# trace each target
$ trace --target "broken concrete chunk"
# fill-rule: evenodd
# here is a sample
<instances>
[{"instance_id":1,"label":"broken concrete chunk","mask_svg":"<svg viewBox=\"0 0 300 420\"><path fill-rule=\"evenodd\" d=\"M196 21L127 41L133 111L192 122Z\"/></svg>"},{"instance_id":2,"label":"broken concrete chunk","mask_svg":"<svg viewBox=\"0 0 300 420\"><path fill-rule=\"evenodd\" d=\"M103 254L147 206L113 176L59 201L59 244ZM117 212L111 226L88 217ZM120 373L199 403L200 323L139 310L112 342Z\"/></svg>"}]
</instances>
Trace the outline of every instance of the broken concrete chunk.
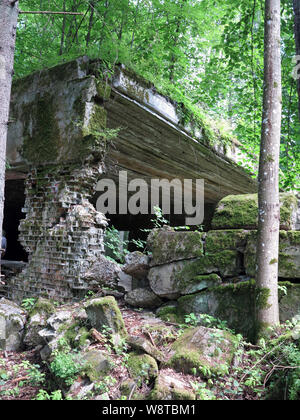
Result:
<instances>
[{"instance_id":1,"label":"broken concrete chunk","mask_svg":"<svg viewBox=\"0 0 300 420\"><path fill-rule=\"evenodd\" d=\"M92 327L96 328L98 331L102 331L105 327L111 329L111 333L121 335L119 336L123 338L127 337L127 333L122 315L120 310L114 297L112 296L108 296L106 297L90 299L84 306L87 313L88 319Z\"/></svg>"},{"instance_id":2,"label":"broken concrete chunk","mask_svg":"<svg viewBox=\"0 0 300 420\"><path fill-rule=\"evenodd\" d=\"M125 263L123 267L123 271L127 274L137 279L143 279L148 276L147 275L149 270L149 256L146 255L138 251L137 251L130 253L125 256Z\"/></svg>"},{"instance_id":3,"label":"broken concrete chunk","mask_svg":"<svg viewBox=\"0 0 300 420\"><path fill-rule=\"evenodd\" d=\"M85 275L85 280L88 281L91 286L102 286L109 287L113 289L117 287L119 280L119 276L121 272L121 268L119 264L111 260L106 258L104 255L100 254L97 260L92 265Z\"/></svg>"},{"instance_id":4,"label":"broken concrete chunk","mask_svg":"<svg viewBox=\"0 0 300 420\"><path fill-rule=\"evenodd\" d=\"M204 377L209 377L212 372L218 375L223 375L230 367L234 354L240 341L232 334L226 331L199 326L195 328L189 329L184 333L173 343L172 347L173 355L166 365L173 368L177 371L197 374Z\"/></svg>"},{"instance_id":5,"label":"broken concrete chunk","mask_svg":"<svg viewBox=\"0 0 300 420\"><path fill-rule=\"evenodd\" d=\"M183 260L195 258L203 255L203 238L205 234L195 231L175 231L170 228L166 229L154 229L147 238L147 247L152 253L152 258L150 263L151 267L173 262Z\"/></svg>"},{"instance_id":6,"label":"broken concrete chunk","mask_svg":"<svg viewBox=\"0 0 300 420\"><path fill-rule=\"evenodd\" d=\"M161 299L149 288L138 288L129 292L125 297L125 302L130 305L137 308L154 308L159 306L163 303Z\"/></svg>"},{"instance_id":7,"label":"broken concrete chunk","mask_svg":"<svg viewBox=\"0 0 300 420\"><path fill-rule=\"evenodd\" d=\"M39 298L30 312L28 320L26 326L25 335L23 341L26 346L30 348L35 347L44 343L44 341L40 335L39 332L46 327L48 318L55 313L55 308L53 304L47 299L43 298Z\"/></svg>"},{"instance_id":8,"label":"broken concrete chunk","mask_svg":"<svg viewBox=\"0 0 300 420\"><path fill-rule=\"evenodd\" d=\"M150 394L149 399L152 400L196 400L195 395L190 388L190 384L186 382L183 378L177 378L172 371L162 370L157 378L153 389Z\"/></svg>"},{"instance_id":9,"label":"broken concrete chunk","mask_svg":"<svg viewBox=\"0 0 300 420\"><path fill-rule=\"evenodd\" d=\"M186 281L184 277L181 277L180 281L178 282L177 287L182 295L186 295L195 293L205 289L217 286L221 284L222 283L222 279L216 274L209 274L207 275L201 275L193 277L193 278Z\"/></svg>"},{"instance_id":10,"label":"broken concrete chunk","mask_svg":"<svg viewBox=\"0 0 300 420\"><path fill-rule=\"evenodd\" d=\"M148 354L160 362L164 361L164 355L146 339L142 337L136 336L129 336L127 340L128 345L134 349L135 350L143 352Z\"/></svg>"},{"instance_id":11,"label":"broken concrete chunk","mask_svg":"<svg viewBox=\"0 0 300 420\"><path fill-rule=\"evenodd\" d=\"M24 332L25 325L27 313L23 309L13 302L4 298L0 299L0 349L8 351L18 351L22 344L22 340Z\"/></svg>"},{"instance_id":12,"label":"broken concrete chunk","mask_svg":"<svg viewBox=\"0 0 300 420\"><path fill-rule=\"evenodd\" d=\"M205 240L205 254L213 254L217 252L221 252L224 250L230 250L234 251L238 250L239 252L244 253L247 242L247 239L249 232L248 230L240 229L231 229L229 230L212 230L207 232Z\"/></svg>"},{"instance_id":13,"label":"broken concrete chunk","mask_svg":"<svg viewBox=\"0 0 300 420\"><path fill-rule=\"evenodd\" d=\"M282 278L291 279L300 278L300 231L280 231L279 240L279 277ZM256 274L256 257L257 235L257 231L253 231L248 239L245 254L245 267L247 275L254 277ZM276 260L269 260L270 264L277 262Z\"/></svg>"}]
</instances>

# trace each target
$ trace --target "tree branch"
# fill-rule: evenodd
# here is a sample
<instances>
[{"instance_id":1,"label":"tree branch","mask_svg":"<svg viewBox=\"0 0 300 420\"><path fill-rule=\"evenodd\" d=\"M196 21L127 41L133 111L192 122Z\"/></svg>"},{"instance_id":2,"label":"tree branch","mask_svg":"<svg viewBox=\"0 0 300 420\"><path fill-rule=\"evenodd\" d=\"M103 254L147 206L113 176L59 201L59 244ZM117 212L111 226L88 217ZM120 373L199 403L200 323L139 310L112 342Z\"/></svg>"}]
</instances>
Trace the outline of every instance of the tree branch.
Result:
<instances>
[{"instance_id":1,"label":"tree branch","mask_svg":"<svg viewBox=\"0 0 300 420\"><path fill-rule=\"evenodd\" d=\"M84 13L78 12L71 12L53 11L19 11L19 14L45 14L62 15L84 15Z\"/></svg>"}]
</instances>

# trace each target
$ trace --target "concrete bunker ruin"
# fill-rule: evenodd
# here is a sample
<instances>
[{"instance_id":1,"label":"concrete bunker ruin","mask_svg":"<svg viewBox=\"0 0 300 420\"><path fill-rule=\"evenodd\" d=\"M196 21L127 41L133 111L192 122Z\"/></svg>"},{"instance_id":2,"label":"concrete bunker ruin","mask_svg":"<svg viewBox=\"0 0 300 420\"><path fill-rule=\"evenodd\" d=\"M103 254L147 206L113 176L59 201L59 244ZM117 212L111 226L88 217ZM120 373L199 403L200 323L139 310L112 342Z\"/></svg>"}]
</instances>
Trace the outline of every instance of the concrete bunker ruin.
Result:
<instances>
[{"instance_id":1,"label":"concrete bunker ruin","mask_svg":"<svg viewBox=\"0 0 300 420\"><path fill-rule=\"evenodd\" d=\"M210 141L208 128L192 120L185 124L182 106L156 91L154 86L122 66L118 66L113 75L104 70L101 62L83 57L68 63L35 73L14 83L13 87L7 149L7 159L9 166L6 176L5 211L4 228L7 232L9 246L6 259L29 262L21 272L7 282L5 293L10 299L19 300L29 296L45 295L61 301L68 301L91 287L85 275L90 266L104 251L104 235L108 221L121 231L131 231L132 237L137 237L140 228L151 227L151 215L103 215L95 210L97 195L95 189L98 181L104 177L114 180L117 185L119 170L127 171L129 180L142 177L149 185L152 178L167 179L205 179L205 225L209 226L212 214L217 202L227 195L256 192L256 182L238 163L243 154L239 144L233 139L230 143L222 141L222 135L216 132L219 141L214 144ZM184 216L170 214L171 225L184 225ZM116 134L110 140L112 129Z\"/></svg>"}]
</instances>

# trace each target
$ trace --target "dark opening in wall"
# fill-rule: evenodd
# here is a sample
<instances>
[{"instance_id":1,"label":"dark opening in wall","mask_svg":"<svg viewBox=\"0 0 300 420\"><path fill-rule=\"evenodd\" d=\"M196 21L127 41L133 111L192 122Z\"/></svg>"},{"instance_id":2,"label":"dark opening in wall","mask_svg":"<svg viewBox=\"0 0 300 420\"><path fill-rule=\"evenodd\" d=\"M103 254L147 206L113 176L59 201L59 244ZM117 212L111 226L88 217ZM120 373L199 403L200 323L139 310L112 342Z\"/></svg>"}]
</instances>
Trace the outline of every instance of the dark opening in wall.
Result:
<instances>
[{"instance_id":1,"label":"dark opening in wall","mask_svg":"<svg viewBox=\"0 0 300 420\"><path fill-rule=\"evenodd\" d=\"M4 215L3 227L7 241L7 249L5 255L3 256L3 260L20 261L28 262L28 257L26 252L18 240L19 233L18 228L20 220L25 218L25 214L21 212L24 206L25 198L25 187L23 179L18 179L16 180L7 180L5 184L5 192Z\"/></svg>"}]
</instances>

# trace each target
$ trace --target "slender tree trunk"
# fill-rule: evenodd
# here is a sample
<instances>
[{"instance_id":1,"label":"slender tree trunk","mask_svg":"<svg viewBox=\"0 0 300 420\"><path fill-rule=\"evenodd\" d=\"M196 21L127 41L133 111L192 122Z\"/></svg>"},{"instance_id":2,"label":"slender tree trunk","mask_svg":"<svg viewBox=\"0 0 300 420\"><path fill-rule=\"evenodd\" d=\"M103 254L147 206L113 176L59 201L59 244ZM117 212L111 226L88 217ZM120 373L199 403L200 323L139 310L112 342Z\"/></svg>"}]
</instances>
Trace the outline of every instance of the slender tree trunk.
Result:
<instances>
[{"instance_id":1,"label":"slender tree trunk","mask_svg":"<svg viewBox=\"0 0 300 420\"><path fill-rule=\"evenodd\" d=\"M66 16L64 15L62 24L62 28L61 37L60 46L59 55L62 55L63 53L64 46L65 32L66 20ZM63 3L63 12L66 12L66 0L64 0Z\"/></svg>"},{"instance_id":2,"label":"slender tree trunk","mask_svg":"<svg viewBox=\"0 0 300 420\"><path fill-rule=\"evenodd\" d=\"M14 54L18 13L18 1L6 0L0 0L0 82L0 236L2 239L2 234L4 207L5 174L6 166L6 147L10 100L14 60ZM1 264L0 266L0 275L1 273Z\"/></svg>"},{"instance_id":3,"label":"slender tree trunk","mask_svg":"<svg viewBox=\"0 0 300 420\"><path fill-rule=\"evenodd\" d=\"M263 335L267 327L279 323L278 292L278 265L280 209L279 204L279 183L278 179L282 105L281 100L281 69L280 46L280 0L266 0L265 13L265 35L264 58L264 86L263 109L259 169L259 192L258 196L259 204L258 240L257 247L257 288L258 294L256 311L258 324L258 336Z\"/></svg>"},{"instance_id":4,"label":"slender tree trunk","mask_svg":"<svg viewBox=\"0 0 300 420\"><path fill-rule=\"evenodd\" d=\"M90 14L89 21L88 30L86 38L86 47L90 46L89 45L90 40L91 36L91 32L93 24L94 10L95 4L92 0L90 3Z\"/></svg>"},{"instance_id":5,"label":"slender tree trunk","mask_svg":"<svg viewBox=\"0 0 300 420\"><path fill-rule=\"evenodd\" d=\"M300 56L300 0L293 0L294 17L295 21L294 30L295 36L296 50L296 54L299 58ZM298 103L299 121L300 119L300 72L298 72L297 86L298 96L299 99ZM300 63L300 59L297 61L299 65Z\"/></svg>"}]
</instances>

